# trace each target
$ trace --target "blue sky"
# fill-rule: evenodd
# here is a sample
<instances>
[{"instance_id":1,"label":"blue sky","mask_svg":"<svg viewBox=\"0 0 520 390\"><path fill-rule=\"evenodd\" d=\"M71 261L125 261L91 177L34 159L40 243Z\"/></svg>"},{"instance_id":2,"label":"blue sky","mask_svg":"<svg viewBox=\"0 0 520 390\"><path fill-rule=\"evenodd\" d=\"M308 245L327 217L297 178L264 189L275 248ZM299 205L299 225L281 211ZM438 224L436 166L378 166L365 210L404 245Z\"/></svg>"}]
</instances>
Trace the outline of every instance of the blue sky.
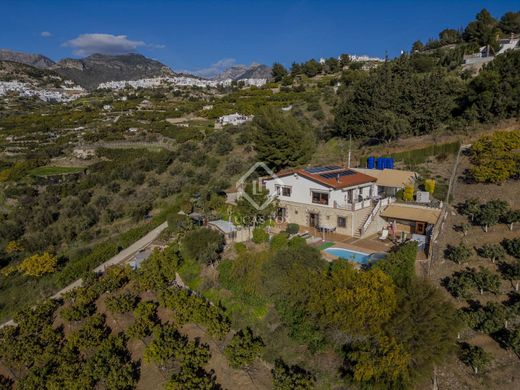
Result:
<instances>
[{"instance_id":1,"label":"blue sky","mask_svg":"<svg viewBox=\"0 0 520 390\"><path fill-rule=\"evenodd\" d=\"M436 1L421 0L299 1L233 1L87 0L47 1L1 0L0 47L43 54L55 60L86 55L94 51L114 52L137 51L149 57L157 59L176 70L200 70L210 72L234 63L249 64L253 62L271 64L276 61L289 65L294 61L302 61L312 58L335 56L341 53L364 54L383 57L386 50L390 56L398 55L401 49L408 50L416 38L425 41L446 27L459 28L471 21L480 9L486 8L497 18L507 11L519 11L519 1L440 0Z\"/></svg>"}]
</instances>

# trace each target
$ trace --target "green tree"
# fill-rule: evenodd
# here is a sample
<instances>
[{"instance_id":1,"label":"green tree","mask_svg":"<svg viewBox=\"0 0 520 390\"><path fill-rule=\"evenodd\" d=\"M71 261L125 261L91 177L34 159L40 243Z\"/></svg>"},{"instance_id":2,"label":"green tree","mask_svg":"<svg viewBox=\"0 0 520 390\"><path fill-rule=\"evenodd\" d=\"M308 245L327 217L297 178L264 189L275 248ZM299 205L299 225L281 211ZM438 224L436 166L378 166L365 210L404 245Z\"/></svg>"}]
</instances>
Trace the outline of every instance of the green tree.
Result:
<instances>
[{"instance_id":1,"label":"green tree","mask_svg":"<svg viewBox=\"0 0 520 390\"><path fill-rule=\"evenodd\" d=\"M396 285L400 287L406 287L411 283L415 275L415 264L417 253L417 243L412 241L402 245L395 251L391 252L382 260L377 262L373 267L380 269L391 277Z\"/></svg>"},{"instance_id":2,"label":"green tree","mask_svg":"<svg viewBox=\"0 0 520 390\"><path fill-rule=\"evenodd\" d=\"M473 223L475 217L477 216L480 211L480 203L478 199L476 198L469 198L462 203L458 205L458 209L461 214L464 215L468 216Z\"/></svg>"},{"instance_id":3,"label":"green tree","mask_svg":"<svg viewBox=\"0 0 520 390\"><path fill-rule=\"evenodd\" d=\"M481 45L491 45L496 51L497 45L497 22L486 9L482 9L476 16L476 20L468 24L463 34L464 39L469 42L475 42Z\"/></svg>"},{"instance_id":4,"label":"green tree","mask_svg":"<svg viewBox=\"0 0 520 390\"><path fill-rule=\"evenodd\" d=\"M497 224L503 217L507 213L508 209L508 205L505 201L496 199L498 200L492 200L481 206L479 213L477 215L476 221L479 225L483 226L485 231L488 232L488 227Z\"/></svg>"},{"instance_id":5,"label":"green tree","mask_svg":"<svg viewBox=\"0 0 520 390\"><path fill-rule=\"evenodd\" d=\"M112 295L108 296L105 300L106 307L111 313L115 313L120 314L129 312L134 310L139 300L137 294L130 292L125 292L116 295Z\"/></svg>"},{"instance_id":6,"label":"green tree","mask_svg":"<svg viewBox=\"0 0 520 390\"><path fill-rule=\"evenodd\" d=\"M520 259L520 238L516 237L518 238L508 239L504 239L501 243L501 244L504 248L508 254L518 259Z\"/></svg>"},{"instance_id":7,"label":"green tree","mask_svg":"<svg viewBox=\"0 0 520 390\"><path fill-rule=\"evenodd\" d=\"M516 34L520 33L520 12L506 12L500 20L499 25L500 30L507 34Z\"/></svg>"},{"instance_id":8,"label":"green tree","mask_svg":"<svg viewBox=\"0 0 520 390\"><path fill-rule=\"evenodd\" d=\"M515 291L519 291L520 277L520 261L516 260L511 264L503 263L502 266L502 271L503 275L513 283L515 287Z\"/></svg>"},{"instance_id":9,"label":"green tree","mask_svg":"<svg viewBox=\"0 0 520 390\"><path fill-rule=\"evenodd\" d=\"M473 278L471 274L465 270L461 272L455 272L451 277L447 278L443 281L444 285L451 295L458 299L461 298L468 298L470 289L475 287Z\"/></svg>"},{"instance_id":10,"label":"green tree","mask_svg":"<svg viewBox=\"0 0 520 390\"><path fill-rule=\"evenodd\" d=\"M162 369L168 368L172 363L173 359L180 358L183 354L189 341L186 336L181 335L174 326L168 324L155 328L153 332L153 341L147 345L144 354L145 361L158 363Z\"/></svg>"},{"instance_id":11,"label":"green tree","mask_svg":"<svg viewBox=\"0 0 520 390\"><path fill-rule=\"evenodd\" d=\"M287 70L282 64L278 63L274 63L272 66L272 70L271 73L273 78L275 82L281 82L284 77L288 75L288 71Z\"/></svg>"},{"instance_id":12,"label":"green tree","mask_svg":"<svg viewBox=\"0 0 520 390\"><path fill-rule=\"evenodd\" d=\"M322 69L322 67L320 63L313 59L311 59L303 64L302 69L303 73L307 76L309 77L313 77L320 73Z\"/></svg>"},{"instance_id":13,"label":"green tree","mask_svg":"<svg viewBox=\"0 0 520 390\"><path fill-rule=\"evenodd\" d=\"M503 222L509 225L509 228L512 232L514 228L514 224L520 222L520 209L516 209L518 210L511 210L503 215L502 218Z\"/></svg>"},{"instance_id":14,"label":"green tree","mask_svg":"<svg viewBox=\"0 0 520 390\"><path fill-rule=\"evenodd\" d=\"M455 44L460 43L462 39L461 34L458 30L452 29L445 29L439 33L439 39L441 44L444 45Z\"/></svg>"},{"instance_id":15,"label":"green tree","mask_svg":"<svg viewBox=\"0 0 520 390\"><path fill-rule=\"evenodd\" d=\"M134 323L127 328L127 334L131 337L141 339L141 340L150 335L151 335L154 328L159 321L157 314L157 309L158 305L154 302L140 302L134 311Z\"/></svg>"},{"instance_id":16,"label":"green tree","mask_svg":"<svg viewBox=\"0 0 520 390\"><path fill-rule=\"evenodd\" d=\"M486 244L477 250L478 254L482 257L487 258L492 260L492 263L495 263L496 260L500 260L504 258L505 254L504 248L497 244Z\"/></svg>"},{"instance_id":17,"label":"green tree","mask_svg":"<svg viewBox=\"0 0 520 390\"><path fill-rule=\"evenodd\" d=\"M280 359L275 360L275 366L272 371L273 379L273 390L302 390L313 389L315 381L313 375L309 372L296 365L289 366Z\"/></svg>"},{"instance_id":18,"label":"green tree","mask_svg":"<svg viewBox=\"0 0 520 390\"><path fill-rule=\"evenodd\" d=\"M412 48L411 49L412 53L415 52L419 52L423 50L424 50L424 45L419 39L412 44Z\"/></svg>"},{"instance_id":19,"label":"green tree","mask_svg":"<svg viewBox=\"0 0 520 390\"><path fill-rule=\"evenodd\" d=\"M253 121L253 135L255 147L259 158L272 168L279 169L291 166L295 166L303 164L309 161L315 149L315 137L311 129L305 124L300 122L292 116L281 112L281 111L268 107L260 110L260 111Z\"/></svg>"},{"instance_id":20,"label":"green tree","mask_svg":"<svg viewBox=\"0 0 520 390\"><path fill-rule=\"evenodd\" d=\"M461 361L466 364L470 366L474 371L476 375L483 369L484 369L491 360L491 356L480 347L478 346L473 346L466 343L462 343L460 347L460 352L459 356Z\"/></svg>"},{"instance_id":21,"label":"green tree","mask_svg":"<svg viewBox=\"0 0 520 390\"><path fill-rule=\"evenodd\" d=\"M507 341L508 344L517 356L520 356L520 327L517 327L511 331L509 331Z\"/></svg>"},{"instance_id":22,"label":"green tree","mask_svg":"<svg viewBox=\"0 0 520 390\"><path fill-rule=\"evenodd\" d=\"M407 387L410 381L408 369L411 359L411 355L393 337L380 336L355 342L354 342L347 347L346 356L347 366L346 370L354 381L358 382L365 386L382 385L388 388L392 388Z\"/></svg>"},{"instance_id":23,"label":"green tree","mask_svg":"<svg viewBox=\"0 0 520 390\"><path fill-rule=\"evenodd\" d=\"M480 292L481 296L485 291L497 294L499 291L500 285L500 281L499 277L487 269L483 267L479 267L479 271L472 270L472 276L474 280L474 284Z\"/></svg>"},{"instance_id":24,"label":"green tree","mask_svg":"<svg viewBox=\"0 0 520 390\"><path fill-rule=\"evenodd\" d=\"M177 245L170 245L162 251L154 250L149 258L143 262L137 272L137 280L141 289L146 290L159 290L171 284L173 280L175 280L177 271L182 262L181 256Z\"/></svg>"},{"instance_id":25,"label":"green tree","mask_svg":"<svg viewBox=\"0 0 520 390\"><path fill-rule=\"evenodd\" d=\"M262 339L254 336L252 331L249 327L240 331L234 335L230 343L225 347L224 353L228 360L231 367L236 368L240 368L251 365L257 357L259 357L264 346Z\"/></svg>"},{"instance_id":26,"label":"green tree","mask_svg":"<svg viewBox=\"0 0 520 390\"><path fill-rule=\"evenodd\" d=\"M391 278L379 269L371 269L367 271L357 271L348 266L336 270L320 282L320 290L310 297L309 307L311 312L316 314L324 326L335 328L347 333L364 334L379 328L384 322L388 321L396 308L397 302L396 288ZM349 313L346 317L345 313Z\"/></svg>"},{"instance_id":27,"label":"green tree","mask_svg":"<svg viewBox=\"0 0 520 390\"><path fill-rule=\"evenodd\" d=\"M458 264L461 264L469 260L472 254L472 250L465 243L461 242L458 246L448 245L445 251L444 256L448 259Z\"/></svg>"},{"instance_id":28,"label":"green tree","mask_svg":"<svg viewBox=\"0 0 520 390\"><path fill-rule=\"evenodd\" d=\"M403 289L398 301L398 308L385 328L387 334L399 341L405 350L410 353L411 357L408 370L411 379L422 378L431 374L433 365L442 363L453 350L455 338L462 325L457 312L451 303L438 288L423 280L418 279L413 281Z\"/></svg>"}]
</instances>

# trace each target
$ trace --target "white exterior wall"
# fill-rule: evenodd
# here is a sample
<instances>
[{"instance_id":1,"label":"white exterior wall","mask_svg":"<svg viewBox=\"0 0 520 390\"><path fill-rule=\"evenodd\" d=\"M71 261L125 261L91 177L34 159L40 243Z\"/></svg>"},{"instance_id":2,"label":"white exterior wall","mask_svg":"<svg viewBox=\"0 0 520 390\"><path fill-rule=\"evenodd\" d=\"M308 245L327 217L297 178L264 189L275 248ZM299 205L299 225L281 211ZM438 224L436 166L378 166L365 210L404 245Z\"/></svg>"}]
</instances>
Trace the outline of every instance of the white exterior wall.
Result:
<instances>
[{"instance_id":1,"label":"white exterior wall","mask_svg":"<svg viewBox=\"0 0 520 390\"><path fill-rule=\"evenodd\" d=\"M358 195L362 195L364 199L368 199L377 195L377 185L370 183L365 183L358 186L349 187L335 190L299 175L291 175L280 178L284 186L291 187L291 197L284 196L280 193L277 199L310 205L316 205L312 200L312 191L325 192L329 194L329 201L328 205L318 205L322 207L329 207L333 208L335 203L340 207L345 206L348 201L348 191L353 190L353 201L358 203ZM277 184L275 180L268 180L265 184L271 196L277 196L276 189ZM372 189L372 197L371 194L371 187Z\"/></svg>"},{"instance_id":2,"label":"white exterior wall","mask_svg":"<svg viewBox=\"0 0 520 390\"><path fill-rule=\"evenodd\" d=\"M332 194L329 190L329 188L325 186L298 175L291 175L280 178L284 186L291 187L291 197L286 197L281 195L277 198L281 200L287 200L293 202L305 204L313 204L312 199L311 190L315 190L329 193L329 206L332 207L332 201L330 198ZM269 191L270 195L276 195L276 191L275 186L277 185L275 180L270 180L266 182L266 187ZM320 206L326 207L324 204Z\"/></svg>"}]
</instances>

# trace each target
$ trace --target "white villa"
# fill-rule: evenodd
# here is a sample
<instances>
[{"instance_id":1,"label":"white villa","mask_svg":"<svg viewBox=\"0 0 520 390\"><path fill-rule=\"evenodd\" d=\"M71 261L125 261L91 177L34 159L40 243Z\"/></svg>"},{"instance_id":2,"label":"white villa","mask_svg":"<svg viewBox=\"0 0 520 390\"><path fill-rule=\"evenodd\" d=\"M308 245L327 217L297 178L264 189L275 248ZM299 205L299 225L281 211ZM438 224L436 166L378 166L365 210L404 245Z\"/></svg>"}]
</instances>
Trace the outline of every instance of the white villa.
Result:
<instances>
[{"instance_id":1,"label":"white villa","mask_svg":"<svg viewBox=\"0 0 520 390\"><path fill-rule=\"evenodd\" d=\"M357 237L375 233L381 229L381 223L385 223L379 216L381 210L393 202L396 191L404 187L415 179L415 173L393 169L377 170L346 168L337 165L312 167L280 173L276 178L269 178L264 180L264 184L270 195L278 199L278 216L282 218L287 222L316 228L320 230L331 231L341 234Z\"/></svg>"},{"instance_id":2,"label":"white villa","mask_svg":"<svg viewBox=\"0 0 520 390\"><path fill-rule=\"evenodd\" d=\"M217 124L221 126L230 125L237 125L242 124L253 119L253 116L247 116L242 114L236 113L222 116L217 119Z\"/></svg>"}]
</instances>

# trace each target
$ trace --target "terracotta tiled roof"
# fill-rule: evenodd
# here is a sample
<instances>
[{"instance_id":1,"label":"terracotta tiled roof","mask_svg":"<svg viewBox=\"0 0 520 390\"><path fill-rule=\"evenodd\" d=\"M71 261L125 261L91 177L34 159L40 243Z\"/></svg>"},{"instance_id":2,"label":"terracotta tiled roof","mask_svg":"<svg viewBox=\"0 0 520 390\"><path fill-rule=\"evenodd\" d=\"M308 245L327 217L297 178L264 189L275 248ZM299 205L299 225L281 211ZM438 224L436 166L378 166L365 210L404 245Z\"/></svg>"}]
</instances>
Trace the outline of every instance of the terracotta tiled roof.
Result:
<instances>
[{"instance_id":1,"label":"terracotta tiled roof","mask_svg":"<svg viewBox=\"0 0 520 390\"><path fill-rule=\"evenodd\" d=\"M278 173L277 176L281 178L294 174L297 174L308 179L328 187L336 189L340 189L367 183L375 182L376 178L363 173L357 172L351 169L338 167L337 169L326 170L322 170L318 172L311 172L316 168L321 168L319 167L314 167L309 169L309 168L287 171Z\"/></svg>"}]
</instances>

